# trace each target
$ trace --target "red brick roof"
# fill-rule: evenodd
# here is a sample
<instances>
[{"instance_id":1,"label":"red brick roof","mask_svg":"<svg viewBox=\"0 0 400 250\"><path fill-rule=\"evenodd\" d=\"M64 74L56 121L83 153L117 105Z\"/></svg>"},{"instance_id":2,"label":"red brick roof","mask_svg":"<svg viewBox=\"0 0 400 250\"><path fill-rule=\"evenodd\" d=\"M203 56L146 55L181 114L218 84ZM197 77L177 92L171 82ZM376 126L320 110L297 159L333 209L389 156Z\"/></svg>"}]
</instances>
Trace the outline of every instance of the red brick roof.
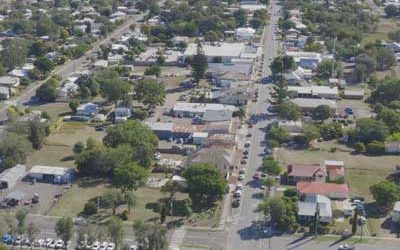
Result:
<instances>
[{"instance_id":1,"label":"red brick roof","mask_svg":"<svg viewBox=\"0 0 400 250\"><path fill-rule=\"evenodd\" d=\"M327 196L334 193L337 194L342 194L348 196L349 192L348 184L323 183L319 182L299 182L295 185L297 189L300 194L319 194Z\"/></svg>"}]
</instances>

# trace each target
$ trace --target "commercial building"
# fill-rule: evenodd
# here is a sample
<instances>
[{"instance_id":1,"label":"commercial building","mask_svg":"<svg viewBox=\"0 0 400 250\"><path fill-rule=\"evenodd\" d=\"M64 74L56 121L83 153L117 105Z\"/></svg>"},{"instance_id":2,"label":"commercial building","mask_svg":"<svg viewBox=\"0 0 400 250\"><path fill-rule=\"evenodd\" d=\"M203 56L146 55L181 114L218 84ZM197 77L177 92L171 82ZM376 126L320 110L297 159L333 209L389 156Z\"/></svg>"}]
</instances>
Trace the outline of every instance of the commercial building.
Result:
<instances>
[{"instance_id":1,"label":"commercial building","mask_svg":"<svg viewBox=\"0 0 400 250\"><path fill-rule=\"evenodd\" d=\"M11 168L4 170L0 175L0 189L10 189L15 186L16 183L26 175L26 169L25 165L17 164L17 165Z\"/></svg>"},{"instance_id":2,"label":"commercial building","mask_svg":"<svg viewBox=\"0 0 400 250\"><path fill-rule=\"evenodd\" d=\"M339 92L337 87L323 86L319 86L313 85L311 86L288 86L289 95L293 97L300 98L319 98L334 99L338 99L339 97Z\"/></svg>"},{"instance_id":3,"label":"commercial building","mask_svg":"<svg viewBox=\"0 0 400 250\"><path fill-rule=\"evenodd\" d=\"M322 99L298 98L295 98L290 101L300 107L300 109L304 112L311 112L317 107L321 105L326 105L330 107L332 109L336 111L337 109L337 105L336 101L332 100Z\"/></svg>"},{"instance_id":4,"label":"commercial building","mask_svg":"<svg viewBox=\"0 0 400 250\"><path fill-rule=\"evenodd\" d=\"M203 51L209 62L216 60L213 58L218 58L222 60L222 62L231 62L234 58L249 59L254 59L261 55L261 51L260 47L253 45L247 45L244 43L229 43L221 42L223 43L217 42L219 43L203 43L202 46ZM183 62L185 59L194 55L197 53L197 43L190 43L186 49L183 55Z\"/></svg>"},{"instance_id":5,"label":"commercial building","mask_svg":"<svg viewBox=\"0 0 400 250\"><path fill-rule=\"evenodd\" d=\"M210 103L189 103L177 102L172 109L172 113L178 116L191 117L199 116L202 117L207 110L211 110L216 111L221 110L230 111L234 112L239 110L235 106L229 105Z\"/></svg>"},{"instance_id":6,"label":"commercial building","mask_svg":"<svg viewBox=\"0 0 400 250\"><path fill-rule=\"evenodd\" d=\"M42 182L58 184L71 183L75 176L75 172L73 169L60 167L48 166L34 166L29 172L28 174L31 179Z\"/></svg>"},{"instance_id":7,"label":"commercial building","mask_svg":"<svg viewBox=\"0 0 400 250\"><path fill-rule=\"evenodd\" d=\"M248 27L246 28L240 27L235 30L235 35L236 39L241 40L251 40L255 34L257 32L252 28Z\"/></svg>"}]
</instances>

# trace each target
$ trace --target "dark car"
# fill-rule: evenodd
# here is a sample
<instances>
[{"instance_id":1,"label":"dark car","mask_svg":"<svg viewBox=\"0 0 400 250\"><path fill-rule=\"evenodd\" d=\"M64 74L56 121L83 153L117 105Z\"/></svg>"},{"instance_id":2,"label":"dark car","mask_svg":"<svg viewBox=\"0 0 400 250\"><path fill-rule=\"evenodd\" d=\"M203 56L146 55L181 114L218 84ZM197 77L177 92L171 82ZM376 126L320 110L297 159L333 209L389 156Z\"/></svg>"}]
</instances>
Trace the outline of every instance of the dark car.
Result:
<instances>
[{"instance_id":1,"label":"dark car","mask_svg":"<svg viewBox=\"0 0 400 250\"><path fill-rule=\"evenodd\" d=\"M232 207L236 208L239 207L240 203L240 201L235 199L234 201L233 199L232 206Z\"/></svg>"}]
</instances>

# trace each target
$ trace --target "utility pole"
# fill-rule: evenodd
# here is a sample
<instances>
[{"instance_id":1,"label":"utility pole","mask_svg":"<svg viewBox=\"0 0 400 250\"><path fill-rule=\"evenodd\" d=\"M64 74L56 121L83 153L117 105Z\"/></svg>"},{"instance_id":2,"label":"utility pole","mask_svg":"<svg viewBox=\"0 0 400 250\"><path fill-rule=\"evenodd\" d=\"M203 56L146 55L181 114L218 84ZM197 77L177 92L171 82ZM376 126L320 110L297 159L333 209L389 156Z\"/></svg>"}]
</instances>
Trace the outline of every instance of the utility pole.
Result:
<instances>
[{"instance_id":1,"label":"utility pole","mask_svg":"<svg viewBox=\"0 0 400 250\"><path fill-rule=\"evenodd\" d=\"M335 76L335 58L336 42L337 38L335 35L333 42L333 52L332 67L331 78L334 78Z\"/></svg>"},{"instance_id":2,"label":"utility pole","mask_svg":"<svg viewBox=\"0 0 400 250\"><path fill-rule=\"evenodd\" d=\"M315 220L315 237L319 236L318 235L318 224L319 220L320 208L318 201L316 205Z\"/></svg>"}]
</instances>

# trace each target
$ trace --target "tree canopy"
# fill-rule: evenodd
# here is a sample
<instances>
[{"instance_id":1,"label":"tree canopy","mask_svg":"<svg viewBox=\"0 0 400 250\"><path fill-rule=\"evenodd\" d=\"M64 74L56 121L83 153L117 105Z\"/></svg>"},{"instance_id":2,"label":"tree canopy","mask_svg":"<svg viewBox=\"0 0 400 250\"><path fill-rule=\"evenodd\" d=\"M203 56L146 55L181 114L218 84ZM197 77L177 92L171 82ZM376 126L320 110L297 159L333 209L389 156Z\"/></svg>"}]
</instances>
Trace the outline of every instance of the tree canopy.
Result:
<instances>
[{"instance_id":1,"label":"tree canopy","mask_svg":"<svg viewBox=\"0 0 400 250\"><path fill-rule=\"evenodd\" d=\"M159 105L163 105L166 97L165 85L164 84L153 79L142 79L144 80L139 80L135 85L134 89L135 93L135 99L152 108L153 108Z\"/></svg>"},{"instance_id":2,"label":"tree canopy","mask_svg":"<svg viewBox=\"0 0 400 250\"><path fill-rule=\"evenodd\" d=\"M280 119L289 120L294 120L294 121L298 120L301 116L301 111L299 107L295 104L291 102L283 102L277 106L277 112L278 116Z\"/></svg>"},{"instance_id":3,"label":"tree canopy","mask_svg":"<svg viewBox=\"0 0 400 250\"><path fill-rule=\"evenodd\" d=\"M388 131L386 125L381 121L370 118L361 118L356 121L356 136L358 140L363 142L363 143L367 144L372 141L376 140L377 141L384 141L387 135L388 135Z\"/></svg>"},{"instance_id":4,"label":"tree canopy","mask_svg":"<svg viewBox=\"0 0 400 250\"><path fill-rule=\"evenodd\" d=\"M386 206L391 205L395 202L400 198L400 191L399 186L392 182L385 180L384 180L370 187L370 190L374 198L378 204L378 205L382 206Z\"/></svg>"}]
</instances>

